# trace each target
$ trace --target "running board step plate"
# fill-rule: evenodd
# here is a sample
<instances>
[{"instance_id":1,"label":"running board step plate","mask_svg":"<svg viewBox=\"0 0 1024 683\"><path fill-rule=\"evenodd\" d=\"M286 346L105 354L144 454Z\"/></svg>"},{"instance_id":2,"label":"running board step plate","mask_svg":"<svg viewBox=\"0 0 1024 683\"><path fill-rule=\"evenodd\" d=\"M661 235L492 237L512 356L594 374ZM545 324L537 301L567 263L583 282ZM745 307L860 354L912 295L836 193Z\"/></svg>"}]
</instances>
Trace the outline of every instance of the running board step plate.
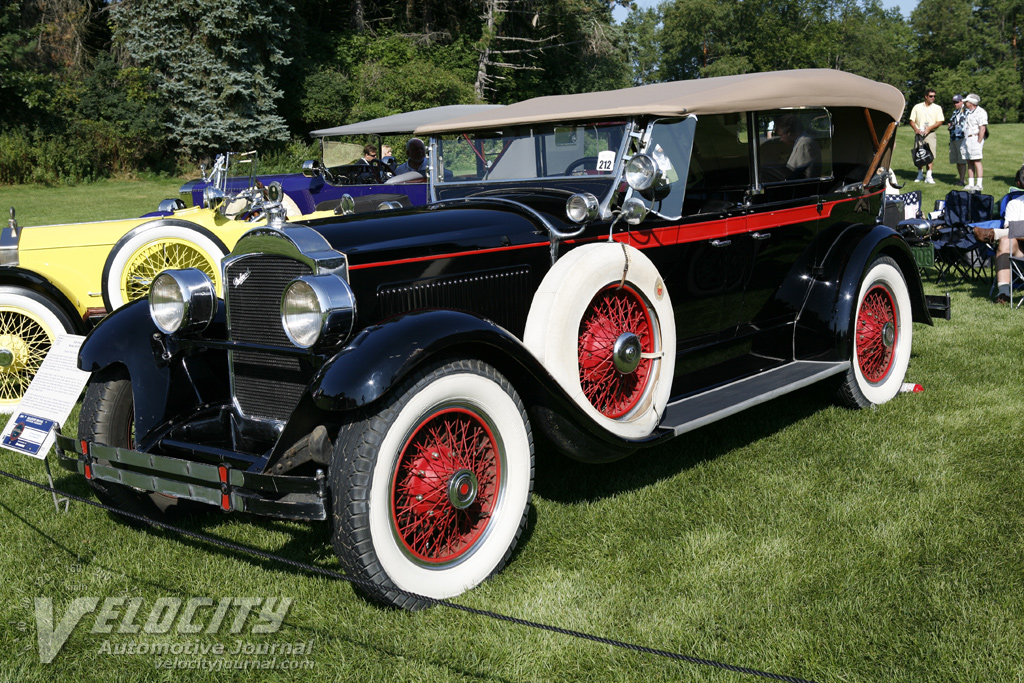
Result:
<instances>
[{"instance_id":1,"label":"running board step plate","mask_svg":"<svg viewBox=\"0 0 1024 683\"><path fill-rule=\"evenodd\" d=\"M677 435L693 430L777 397L849 370L850 362L796 361L679 401L668 405L659 428L672 431Z\"/></svg>"}]
</instances>

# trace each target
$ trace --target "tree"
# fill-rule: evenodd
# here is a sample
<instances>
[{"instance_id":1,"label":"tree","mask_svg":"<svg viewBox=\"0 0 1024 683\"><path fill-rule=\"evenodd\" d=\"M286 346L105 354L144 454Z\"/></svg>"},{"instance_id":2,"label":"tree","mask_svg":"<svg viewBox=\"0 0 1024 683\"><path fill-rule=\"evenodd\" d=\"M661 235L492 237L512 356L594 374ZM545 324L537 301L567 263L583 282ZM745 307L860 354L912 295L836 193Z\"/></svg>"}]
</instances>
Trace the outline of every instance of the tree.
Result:
<instances>
[{"instance_id":1,"label":"tree","mask_svg":"<svg viewBox=\"0 0 1024 683\"><path fill-rule=\"evenodd\" d=\"M282 0L265 0L256 4L245 0L122 0L112 8L116 43L122 63L152 70L158 89L168 106L167 131L180 152L194 158L225 149L250 149L265 142L288 139L284 120L277 112L276 101L282 95L278 85L281 69L291 61L286 52L291 4Z\"/></svg>"},{"instance_id":2,"label":"tree","mask_svg":"<svg viewBox=\"0 0 1024 683\"><path fill-rule=\"evenodd\" d=\"M632 85L643 85L659 81L659 69L662 53L659 32L659 25L661 21L661 12L656 8L633 9L627 16L623 24L625 47L631 70Z\"/></svg>"}]
</instances>

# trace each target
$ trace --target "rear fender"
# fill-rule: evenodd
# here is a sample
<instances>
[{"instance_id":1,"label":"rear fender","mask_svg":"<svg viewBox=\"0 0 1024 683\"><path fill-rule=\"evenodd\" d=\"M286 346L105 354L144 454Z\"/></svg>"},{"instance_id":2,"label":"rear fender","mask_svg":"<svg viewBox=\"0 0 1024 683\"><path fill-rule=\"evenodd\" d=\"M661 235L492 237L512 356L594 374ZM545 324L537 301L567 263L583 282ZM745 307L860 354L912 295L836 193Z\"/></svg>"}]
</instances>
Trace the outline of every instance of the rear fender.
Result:
<instances>
[{"instance_id":1,"label":"rear fender","mask_svg":"<svg viewBox=\"0 0 1024 683\"><path fill-rule=\"evenodd\" d=\"M852 357L852 341L850 335L858 301L860 284L871 264L878 256L885 255L893 259L904 275L911 301L913 321L931 325L932 320L917 266L909 247L903 238L886 226L851 225L837 238L821 266L799 316L794 341L795 358L802 360L844 360Z\"/></svg>"}]
</instances>

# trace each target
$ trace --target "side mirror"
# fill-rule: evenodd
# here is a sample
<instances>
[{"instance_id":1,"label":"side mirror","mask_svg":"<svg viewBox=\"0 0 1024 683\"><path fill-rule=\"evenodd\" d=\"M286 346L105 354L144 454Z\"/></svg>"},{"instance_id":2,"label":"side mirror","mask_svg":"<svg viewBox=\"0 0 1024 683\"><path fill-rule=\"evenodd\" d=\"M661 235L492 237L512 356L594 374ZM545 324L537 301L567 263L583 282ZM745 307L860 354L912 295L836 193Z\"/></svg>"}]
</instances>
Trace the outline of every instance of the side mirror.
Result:
<instances>
[{"instance_id":1,"label":"side mirror","mask_svg":"<svg viewBox=\"0 0 1024 683\"><path fill-rule=\"evenodd\" d=\"M303 162L302 167L302 172L305 177L318 177L321 173L318 163L314 160L308 160Z\"/></svg>"}]
</instances>

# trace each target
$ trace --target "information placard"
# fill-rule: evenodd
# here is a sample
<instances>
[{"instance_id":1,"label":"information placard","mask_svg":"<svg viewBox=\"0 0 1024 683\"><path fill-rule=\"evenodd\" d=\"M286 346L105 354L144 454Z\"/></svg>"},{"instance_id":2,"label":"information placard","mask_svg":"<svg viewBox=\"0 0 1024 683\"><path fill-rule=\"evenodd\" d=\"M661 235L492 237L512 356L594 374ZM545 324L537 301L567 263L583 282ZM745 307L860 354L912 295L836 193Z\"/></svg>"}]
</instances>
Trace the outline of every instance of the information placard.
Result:
<instances>
[{"instance_id":1,"label":"information placard","mask_svg":"<svg viewBox=\"0 0 1024 683\"><path fill-rule=\"evenodd\" d=\"M85 337L78 335L61 335L54 343L29 386L22 400L0 434L0 444L4 448L44 460L54 441L54 426L65 422L69 416L89 378L91 373L79 370L77 366L77 354Z\"/></svg>"}]
</instances>

